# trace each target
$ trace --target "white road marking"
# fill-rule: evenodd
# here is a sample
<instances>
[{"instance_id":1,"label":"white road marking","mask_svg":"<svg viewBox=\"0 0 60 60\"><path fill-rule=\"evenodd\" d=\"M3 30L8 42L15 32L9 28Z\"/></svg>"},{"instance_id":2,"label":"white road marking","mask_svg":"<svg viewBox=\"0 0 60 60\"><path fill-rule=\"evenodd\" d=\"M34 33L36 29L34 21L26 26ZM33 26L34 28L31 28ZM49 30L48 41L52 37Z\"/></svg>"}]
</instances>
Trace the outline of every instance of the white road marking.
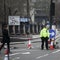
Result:
<instances>
[{"instance_id":1,"label":"white road marking","mask_svg":"<svg viewBox=\"0 0 60 60\"><path fill-rule=\"evenodd\" d=\"M31 54L29 51L40 51L38 50L34 50L24 49L18 50L19 49L15 50L10 50L13 51L18 51L18 53L10 54L10 56L12 56L20 54ZM47 56L51 54L53 54L59 52L60 52L60 50L56 50L58 51L51 52L50 54L45 54L41 56L36 57L36 59L39 59ZM27 51L29 52L25 52L21 53L21 52L19 54L19 50L20 51ZM19 57L18 59L20 59Z\"/></svg>"},{"instance_id":2,"label":"white road marking","mask_svg":"<svg viewBox=\"0 0 60 60\"><path fill-rule=\"evenodd\" d=\"M20 58L21 57L17 57L13 59L11 60L19 60Z\"/></svg>"},{"instance_id":3,"label":"white road marking","mask_svg":"<svg viewBox=\"0 0 60 60\"><path fill-rule=\"evenodd\" d=\"M12 56L20 54L30 54L30 52L18 53L20 52L12 54L8 55L11 56Z\"/></svg>"},{"instance_id":4,"label":"white road marking","mask_svg":"<svg viewBox=\"0 0 60 60\"><path fill-rule=\"evenodd\" d=\"M51 53L55 53L60 52L60 50L58 50L53 52Z\"/></svg>"},{"instance_id":5,"label":"white road marking","mask_svg":"<svg viewBox=\"0 0 60 60\"><path fill-rule=\"evenodd\" d=\"M17 59L20 59L20 57L17 57Z\"/></svg>"},{"instance_id":6,"label":"white road marking","mask_svg":"<svg viewBox=\"0 0 60 60\"><path fill-rule=\"evenodd\" d=\"M30 54L30 52L23 52L25 53L21 53L24 54Z\"/></svg>"},{"instance_id":7,"label":"white road marking","mask_svg":"<svg viewBox=\"0 0 60 60\"><path fill-rule=\"evenodd\" d=\"M36 59L39 59L49 55L52 54L60 52L60 50L56 50L58 51L55 51L49 54L47 54L40 56L36 57Z\"/></svg>"},{"instance_id":8,"label":"white road marking","mask_svg":"<svg viewBox=\"0 0 60 60\"><path fill-rule=\"evenodd\" d=\"M18 52L18 53L14 53L9 55L10 56L19 55L17 54L30 54L30 52L26 52L22 53L21 52L19 53L20 50L21 51L36 51L38 50L34 50L24 49L18 50L17 48L16 50L11 50L12 52L16 52L14 51Z\"/></svg>"},{"instance_id":9,"label":"white road marking","mask_svg":"<svg viewBox=\"0 0 60 60\"><path fill-rule=\"evenodd\" d=\"M35 59L38 59L44 57L49 55L50 54L46 54L41 56L40 56Z\"/></svg>"},{"instance_id":10,"label":"white road marking","mask_svg":"<svg viewBox=\"0 0 60 60\"><path fill-rule=\"evenodd\" d=\"M9 56L12 56L20 54L22 53L15 53L13 54L9 54Z\"/></svg>"},{"instance_id":11,"label":"white road marking","mask_svg":"<svg viewBox=\"0 0 60 60\"><path fill-rule=\"evenodd\" d=\"M41 50L37 50L25 49L20 49L22 50L18 49L20 50L17 49L15 50L11 50L11 52L15 52L26 51L39 51Z\"/></svg>"},{"instance_id":12,"label":"white road marking","mask_svg":"<svg viewBox=\"0 0 60 60\"><path fill-rule=\"evenodd\" d=\"M26 50L28 49L18 49L20 50L16 49L17 50L10 50L15 52L16 51L21 51Z\"/></svg>"}]
</instances>

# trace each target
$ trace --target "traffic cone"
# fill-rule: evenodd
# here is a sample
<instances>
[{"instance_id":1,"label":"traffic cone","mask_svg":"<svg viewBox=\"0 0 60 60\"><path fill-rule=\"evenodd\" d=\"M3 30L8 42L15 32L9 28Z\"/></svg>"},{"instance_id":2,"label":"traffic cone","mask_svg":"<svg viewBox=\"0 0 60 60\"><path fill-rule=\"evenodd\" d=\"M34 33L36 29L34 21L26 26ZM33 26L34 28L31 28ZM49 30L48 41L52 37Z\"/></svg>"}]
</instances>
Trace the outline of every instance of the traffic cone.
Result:
<instances>
[{"instance_id":1,"label":"traffic cone","mask_svg":"<svg viewBox=\"0 0 60 60\"><path fill-rule=\"evenodd\" d=\"M54 50L53 41L52 39L50 46L50 50Z\"/></svg>"},{"instance_id":2,"label":"traffic cone","mask_svg":"<svg viewBox=\"0 0 60 60\"><path fill-rule=\"evenodd\" d=\"M4 54L5 52L5 55L4 60L9 60L9 55L8 57L9 54L8 49L5 49Z\"/></svg>"},{"instance_id":3,"label":"traffic cone","mask_svg":"<svg viewBox=\"0 0 60 60\"><path fill-rule=\"evenodd\" d=\"M28 42L28 46L27 44L28 49L31 49L32 47L31 43L31 39L27 39L30 40Z\"/></svg>"}]
</instances>

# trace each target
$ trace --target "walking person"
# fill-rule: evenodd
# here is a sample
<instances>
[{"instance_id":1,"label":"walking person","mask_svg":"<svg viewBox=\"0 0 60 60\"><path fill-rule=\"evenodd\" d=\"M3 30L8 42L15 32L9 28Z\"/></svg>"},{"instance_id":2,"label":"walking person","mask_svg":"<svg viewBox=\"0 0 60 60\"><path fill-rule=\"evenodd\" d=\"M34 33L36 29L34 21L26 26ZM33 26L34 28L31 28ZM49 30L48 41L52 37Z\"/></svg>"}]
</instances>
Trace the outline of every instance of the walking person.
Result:
<instances>
[{"instance_id":1,"label":"walking person","mask_svg":"<svg viewBox=\"0 0 60 60\"><path fill-rule=\"evenodd\" d=\"M2 36L3 38L1 42L2 44L0 47L0 52L3 47L4 47L5 43L7 43L7 47L9 52L10 52L10 38L8 32L8 28L6 24L2 25Z\"/></svg>"},{"instance_id":2,"label":"walking person","mask_svg":"<svg viewBox=\"0 0 60 60\"><path fill-rule=\"evenodd\" d=\"M40 33L41 42L42 42L41 46L41 50L45 49L44 48L44 42L47 50L48 50L48 45L49 33L47 28L45 27L47 26L43 26L43 27Z\"/></svg>"}]
</instances>

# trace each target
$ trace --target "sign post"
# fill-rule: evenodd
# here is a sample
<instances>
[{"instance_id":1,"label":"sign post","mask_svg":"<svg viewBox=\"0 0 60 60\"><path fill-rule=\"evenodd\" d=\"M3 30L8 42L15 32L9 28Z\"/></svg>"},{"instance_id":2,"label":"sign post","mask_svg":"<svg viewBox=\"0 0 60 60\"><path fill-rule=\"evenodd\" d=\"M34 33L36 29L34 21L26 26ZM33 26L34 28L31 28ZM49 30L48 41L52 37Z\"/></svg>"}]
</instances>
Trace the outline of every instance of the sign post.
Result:
<instances>
[{"instance_id":1,"label":"sign post","mask_svg":"<svg viewBox=\"0 0 60 60\"><path fill-rule=\"evenodd\" d=\"M8 24L11 25L20 25L20 16L9 16L8 19Z\"/></svg>"},{"instance_id":2,"label":"sign post","mask_svg":"<svg viewBox=\"0 0 60 60\"><path fill-rule=\"evenodd\" d=\"M55 38L56 32L55 30L51 29L49 31L50 35L50 39Z\"/></svg>"},{"instance_id":3,"label":"sign post","mask_svg":"<svg viewBox=\"0 0 60 60\"><path fill-rule=\"evenodd\" d=\"M50 48L52 51L55 47L55 41L56 31L52 29L49 30L50 36Z\"/></svg>"}]
</instances>

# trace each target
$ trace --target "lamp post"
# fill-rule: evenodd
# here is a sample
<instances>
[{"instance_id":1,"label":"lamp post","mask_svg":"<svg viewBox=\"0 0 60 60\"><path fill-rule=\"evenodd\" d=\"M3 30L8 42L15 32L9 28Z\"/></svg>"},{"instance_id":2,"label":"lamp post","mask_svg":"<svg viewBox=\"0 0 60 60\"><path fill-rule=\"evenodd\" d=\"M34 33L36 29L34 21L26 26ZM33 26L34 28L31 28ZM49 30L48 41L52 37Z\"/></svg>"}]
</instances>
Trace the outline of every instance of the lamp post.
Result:
<instances>
[{"instance_id":1,"label":"lamp post","mask_svg":"<svg viewBox=\"0 0 60 60\"><path fill-rule=\"evenodd\" d=\"M5 0L4 1L4 18L3 23L6 23L6 4Z\"/></svg>"},{"instance_id":2,"label":"lamp post","mask_svg":"<svg viewBox=\"0 0 60 60\"><path fill-rule=\"evenodd\" d=\"M13 15L11 13L11 7L8 7L9 13L9 15Z\"/></svg>"},{"instance_id":3,"label":"lamp post","mask_svg":"<svg viewBox=\"0 0 60 60\"><path fill-rule=\"evenodd\" d=\"M29 18L29 0L27 0L27 18Z\"/></svg>"},{"instance_id":4,"label":"lamp post","mask_svg":"<svg viewBox=\"0 0 60 60\"><path fill-rule=\"evenodd\" d=\"M30 25L29 24L30 23L29 19L30 21L29 16L30 16L29 11L29 0L27 0L27 17L29 27L28 28L29 34L30 32Z\"/></svg>"},{"instance_id":5,"label":"lamp post","mask_svg":"<svg viewBox=\"0 0 60 60\"><path fill-rule=\"evenodd\" d=\"M51 0L50 5L50 30L52 26L52 0Z\"/></svg>"},{"instance_id":6,"label":"lamp post","mask_svg":"<svg viewBox=\"0 0 60 60\"><path fill-rule=\"evenodd\" d=\"M51 29L53 21L53 19L52 21L54 14L55 16L55 2L54 4L53 0L51 0L50 5L50 29Z\"/></svg>"}]
</instances>

